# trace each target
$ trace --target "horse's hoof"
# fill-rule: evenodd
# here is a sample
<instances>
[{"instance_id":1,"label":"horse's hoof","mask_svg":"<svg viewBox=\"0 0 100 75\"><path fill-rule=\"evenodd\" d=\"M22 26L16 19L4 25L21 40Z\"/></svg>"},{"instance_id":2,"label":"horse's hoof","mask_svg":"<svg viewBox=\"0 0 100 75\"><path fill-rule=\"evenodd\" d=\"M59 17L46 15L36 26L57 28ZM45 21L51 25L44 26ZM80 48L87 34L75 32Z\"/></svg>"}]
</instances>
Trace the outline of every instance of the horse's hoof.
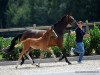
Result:
<instances>
[{"instance_id":1,"label":"horse's hoof","mask_svg":"<svg viewBox=\"0 0 100 75\"><path fill-rule=\"evenodd\" d=\"M63 58L64 60L64 56L61 56L59 59L60 62Z\"/></svg>"},{"instance_id":2,"label":"horse's hoof","mask_svg":"<svg viewBox=\"0 0 100 75\"><path fill-rule=\"evenodd\" d=\"M33 63L35 63L34 60Z\"/></svg>"},{"instance_id":3,"label":"horse's hoof","mask_svg":"<svg viewBox=\"0 0 100 75\"><path fill-rule=\"evenodd\" d=\"M58 60L61 61L63 59L61 58Z\"/></svg>"},{"instance_id":4,"label":"horse's hoof","mask_svg":"<svg viewBox=\"0 0 100 75\"><path fill-rule=\"evenodd\" d=\"M68 63L68 65L72 65L72 63Z\"/></svg>"},{"instance_id":5,"label":"horse's hoof","mask_svg":"<svg viewBox=\"0 0 100 75\"><path fill-rule=\"evenodd\" d=\"M15 68L17 69L19 67L16 66Z\"/></svg>"}]
</instances>

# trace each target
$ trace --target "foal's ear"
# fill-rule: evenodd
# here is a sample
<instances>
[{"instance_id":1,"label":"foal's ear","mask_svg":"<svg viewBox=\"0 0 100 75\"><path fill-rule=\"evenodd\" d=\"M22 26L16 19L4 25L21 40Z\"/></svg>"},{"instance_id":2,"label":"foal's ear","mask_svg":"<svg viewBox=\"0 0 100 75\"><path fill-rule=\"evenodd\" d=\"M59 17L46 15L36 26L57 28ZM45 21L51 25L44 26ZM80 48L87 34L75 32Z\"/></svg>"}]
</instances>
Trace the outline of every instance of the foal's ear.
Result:
<instances>
[{"instance_id":1,"label":"foal's ear","mask_svg":"<svg viewBox=\"0 0 100 75\"><path fill-rule=\"evenodd\" d=\"M51 27L48 28L49 31L53 31L53 28Z\"/></svg>"},{"instance_id":2,"label":"foal's ear","mask_svg":"<svg viewBox=\"0 0 100 75\"><path fill-rule=\"evenodd\" d=\"M52 24L51 29L54 29L54 26Z\"/></svg>"},{"instance_id":3,"label":"foal's ear","mask_svg":"<svg viewBox=\"0 0 100 75\"><path fill-rule=\"evenodd\" d=\"M46 30L50 31L52 28L50 27Z\"/></svg>"}]
</instances>

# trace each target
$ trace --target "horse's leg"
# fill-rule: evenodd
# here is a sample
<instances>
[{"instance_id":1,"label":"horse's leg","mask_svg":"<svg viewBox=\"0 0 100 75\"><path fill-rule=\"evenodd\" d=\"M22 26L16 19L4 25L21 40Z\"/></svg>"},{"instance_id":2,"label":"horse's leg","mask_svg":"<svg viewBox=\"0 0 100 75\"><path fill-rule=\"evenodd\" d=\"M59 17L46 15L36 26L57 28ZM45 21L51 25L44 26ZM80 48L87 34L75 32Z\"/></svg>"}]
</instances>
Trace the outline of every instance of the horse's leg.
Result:
<instances>
[{"instance_id":1,"label":"horse's leg","mask_svg":"<svg viewBox=\"0 0 100 75\"><path fill-rule=\"evenodd\" d=\"M25 61L24 57L22 55L22 60L20 64L21 65L23 65Z\"/></svg>"},{"instance_id":2,"label":"horse's leg","mask_svg":"<svg viewBox=\"0 0 100 75\"><path fill-rule=\"evenodd\" d=\"M40 58L38 62L38 65L35 66L40 67L40 63L41 59L45 56L43 54L45 53L41 51Z\"/></svg>"},{"instance_id":3,"label":"horse's leg","mask_svg":"<svg viewBox=\"0 0 100 75\"><path fill-rule=\"evenodd\" d=\"M25 52L23 50L19 55L19 57L16 67L17 70L19 64L20 64L22 56L23 56Z\"/></svg>"},{"instance_id":4,"label":"horse's leg","mask_svg":"<svg viewBox=\"0 0 100 75\"><path fill-rule=\"evenodd\" d=\"M22 55L22 60L20 64L21 65L23 65L25 61L25 59ZM29 55L32 59L32 53L32 52L30 50ZM22 50L23 49L20 49L20 53ZM33 62L34 63L35 63L34 60L32 60ZM28 48L31 49L33 48Z\"/></svg>"},{"instance_id":5,"label":"horse's leg","mask_svg":"<svg viewBox=\"0 0 100 75\"><path fill-rule=\"evenodd\" d=\"M53 56L55 62L57 62L57 59L55 55L54 54L53 50L50 48L49 49Z\"/></svg>"},{"instance_id":6,"label":"horse's leg","mask_svg":"<svg viewBox=\"0 0 100 75\"><path fill-rule=\"evenodd\" d=\"M23 64L25 60L23 56L22 55L22 60L20 64L20 65L24 65ZM20 51L21 54L22 49L18 50Z\"/></svg>"},{"instance_id":7,"label":"horse's leg","mask_svg":"<svg viewBox=\"0 0 100 75\"><path fill-rule=\"evenodd\" d=\"M26 56L27 56L33 66L34 63L32 59L29 54L29 52L27 52ZM35 65L36 65L36 64L35 63Z\"/></svg>"},{"instance_id":8,"label":"horse's leg","mask_svg":"<svg viewBox=\"0 0 100 75\"><path fill-rule=\"evenodd\" d=\"M70 65L72 63L70 62L69 61L67 58L66 48L65 50L64 48L62 52L66 62Z\"/></svg>"},{"instance_id":9,"label":"horse's leg","mask_svg":"<svg viewBox=\"0 0 100 75\"><path fill-rule=\"evenodd\" d=\"M16 70L21 60L22 56L26 53L29 48L29 45L25 44L27 45L24 45L22 50L20 54L19 53L19 57L16 67Z\"/></svg>"},{"instance_id":10,"label":"horse's leg","mask_svg":"<svg viewBox=\"0 0 100 75\"><path fill-rule=\"evenodd\" d=\"M63 53L67 51L62 50L62 55L59 59L60 62L63 58L64 60L64 57L65 53Z\"/></svg>"},{"instance_id":11,"label":"horse's leg","mask_svg":"<svg viewBox=\"0 0 100 75\"><path fill-rule=\"evenodd\" d=\"M32 50L33 50L30 46L29 50L30 48L29 56L32 58ZM33 59L32 60L32 62L35 63Z\"/></svg>"},{"instance_id":12,"label":"horse's leg","mask_svg":"<svg viewBox=\"0 0 100 75\"><path fill-rule=\"evenodd\" d=\"M58 47L62 49L62 54L63 54L61 58L59 58L59 62L60 61L65 58L65 61L69 64L71 64L67 58L66 48L65 50L64 47L62 45L58 45L60 46Z\"/></svg>"}]
</instances>

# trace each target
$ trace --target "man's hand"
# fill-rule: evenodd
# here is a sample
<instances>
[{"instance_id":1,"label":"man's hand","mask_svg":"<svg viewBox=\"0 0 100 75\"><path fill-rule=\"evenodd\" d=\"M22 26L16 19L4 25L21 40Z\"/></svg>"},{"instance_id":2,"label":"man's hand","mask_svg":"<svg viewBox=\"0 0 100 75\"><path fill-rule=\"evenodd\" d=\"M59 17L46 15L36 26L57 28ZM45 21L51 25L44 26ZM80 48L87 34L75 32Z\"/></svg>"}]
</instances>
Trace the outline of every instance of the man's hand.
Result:
<instances>
[{"instance_id":1,"label":"man's hand","mask_svg":"<svg viewBox=\"0 0 100 75\"><path fill-rule=\"evenodd\" d=\"M91 35L89 34L85 34L84 37L89 37Z\"/></svg>"}]
</instances>

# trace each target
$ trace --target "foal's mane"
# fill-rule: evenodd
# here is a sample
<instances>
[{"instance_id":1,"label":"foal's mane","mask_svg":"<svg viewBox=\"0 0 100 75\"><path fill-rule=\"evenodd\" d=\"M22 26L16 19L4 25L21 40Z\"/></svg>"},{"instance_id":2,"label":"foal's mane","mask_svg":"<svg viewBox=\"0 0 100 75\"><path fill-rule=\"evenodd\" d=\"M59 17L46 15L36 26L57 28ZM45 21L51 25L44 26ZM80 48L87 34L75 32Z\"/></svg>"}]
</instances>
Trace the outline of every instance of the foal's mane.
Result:
<instances>
[{"instance_id":1,"label":"foal's mane","mask_svg":"<svg viewBox=\"0 0 100 75\"><path fill-rule=\"evenodd\" d=\"M47 39L49 39L47 38L51 35L49 33L52 33L48 31L50 31L50 29L46 29L48 30L42 35L42 38Z\"/></svg>"}]
</instances>

